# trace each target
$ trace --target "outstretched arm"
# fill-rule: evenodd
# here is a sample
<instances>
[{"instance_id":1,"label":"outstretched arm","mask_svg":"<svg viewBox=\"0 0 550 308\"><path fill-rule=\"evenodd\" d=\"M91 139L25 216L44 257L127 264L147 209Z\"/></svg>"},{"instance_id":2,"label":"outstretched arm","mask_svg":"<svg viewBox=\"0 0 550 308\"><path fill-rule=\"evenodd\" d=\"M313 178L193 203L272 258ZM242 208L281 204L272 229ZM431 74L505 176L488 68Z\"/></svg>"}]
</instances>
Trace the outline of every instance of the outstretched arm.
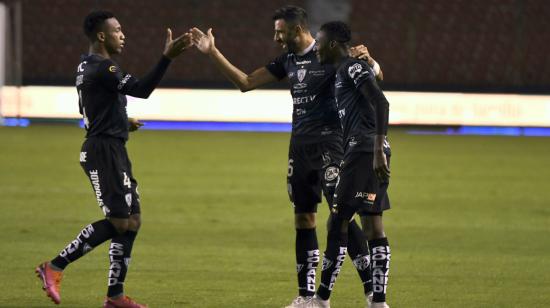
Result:
<instances>
[{"instance_id":1,"label":"outstretched arm","mask_svg":"<svg viewBox=\"0 0 550 308\"><path fill-rule=\"evenodd\" d=\"M273 82L278 81L278 78L273 75L264 67L257 69L250 74L246 74L230 62L225 57L215 46L215 39L212 33L212 29L209 29L206 34L197 28L190 29L193 43L202 53L207 54L221 72L238 88L243 92L249 91Z\"/></svg>"},{"instance_id":2,"label":"outstretched arm","mask_svg":"<svg viewBox=\"0 0 550 308\"><path fill-rule=\"evenodd\" d=\"M373 70L378 81L383 81L384 77L383 72L380 67L380 66L374 59L370 54L367 47L363 45L359 45L350 48L350 52L351 56L362 60L366 61Z\"/></svg>"},{"instance_id":3,"label":"outstretched arm","mask_svg":"<svg viewBox=\"0 0 550 308\"><path fill-rule=\"evenodd\" d=\"M165 73L169 65L174 58L178 56L186 49L192 45L190 34L185 34L173 40L171 30L167 28L167 37L163 54L161 58L154 68L146 75L143 78L139 79L129 74L122 72L116 63L109 59L104 60L101 65L99 79L105 87L113 91L140 98L148 98L153 91L158 85Z\"/></svg>"},{"instance_id":4,"label":"outstretched arm","mask_svg":"<svg viewBox=\"0 0 550 308\"><path fill-rule=\"evenodd\" d=\"M140 98L148 98L155 88L157 87L165 73L172 59L173 59L182 54L184 50L188 48L192 45L191 36L188 32L175 39L172 39L172 34L171 29L167 28L167 35L164 52L162 57L155 67L147 75L128 86L125 92L128 95Z\"/></svg>"}]
</instances>

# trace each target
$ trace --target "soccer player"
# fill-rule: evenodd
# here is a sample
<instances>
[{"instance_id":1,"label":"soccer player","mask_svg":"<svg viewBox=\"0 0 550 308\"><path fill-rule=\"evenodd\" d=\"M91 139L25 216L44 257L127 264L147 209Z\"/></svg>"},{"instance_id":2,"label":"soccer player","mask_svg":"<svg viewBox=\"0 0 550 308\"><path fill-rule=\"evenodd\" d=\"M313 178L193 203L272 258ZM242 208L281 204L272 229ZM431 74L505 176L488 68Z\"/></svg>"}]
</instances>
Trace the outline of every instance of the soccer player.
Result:
<instances>
[{"instance_id":1,"label":"soccer player","mask_svg":"<svg viewBox=\"0 0 550 308\"><path fill-rule=\"evenodd\" d=\"M341 129L334 99L333 89L335 66L319 64L315 54L315 41L308 29L306 12L301 8L293 6L286 6L277 10L273 17L275 33L274 40L287 51L266 65L247 75L230 63L216 47L211 28L206 34L196 28L190 30L193 35L193 43L200 51L208 55L222 73L243 92L249 91L273 82L288 79L293 102L292 131L289 150L287 182L289 196L294 207L296 235L295 247L298 279L298 295L288 307L294 307L300 303L308 301L315 292L316 269L320 259L316 231L316 218L317 204L322 201L321 196L322 190L329 205L332 205L334 190L343 154ZM372 287L366 239L356 222L350 222L349 227L349 252L362 281L366 298L372 293ZM359 55L370 58L367 51ZM373 65L379 66L371 58Z\"/></svg>"},{"instance_id":2,"label":"soccer player","mask_svg":"<svg viewBox=\"0 0 550 308\"><path fill-rule=\"evenodd\" d=\"M107 240L111 240L109 251L108 292L103 306L109 308L138 308L147 306L136 303L124 294L123 286L130 261L132 247L141 223L140 214L140 203L136 181L132 174L132 167L125 146L130 131L134 131L142 125L138 120L128 119L126 110L127 100L125 95L143 98L148 98L162 78L172 60L192 44L189 34L185 34L173 40L171 30L167 28L167 37L162 57L149 74L139 80L121 69L110 57L121 53L126 41L119 22L112 13L105 11L93 11L84 20L84 32L90 41L89 54L82 56L76 72L76 87L78 92L80 112L83 116L87 136L80 153L80 164L91 182L96 199L106 218L99 220L88 225L52 260L39 265L36 270L47 296L56 304L60 303L60 285L64 268Z\"/></svg>"},{"instance_id":3,"label":"soccer player","mask_svg":"<svg viewBox=\"0 0 550 308\"><path fill-rule=\"evenodd\" d=\"M350 28L343 22L330 22L323 25L317 35L317 56L320 63L332 65L337 69L334 87L338 111L342 127L345 144L345 152L335 194L335 200L331 210L333 217L327 238L327 247L324 254L320 286L312 299L300 306L309 308L330 307L329 298L344 260L348 244L348 225L355 213L359 214L369 242L373 280L373 300L368 306L375 308L388 308L385 297L387 285L390 257L390 248L383 229L382 212L390 208L387 192L390 173L388 165L390 150L386 137L388 125L389 103L378 86L370 66L365 62L350 56L348 44L351 38Z\"/></svg>"}]
</instances>

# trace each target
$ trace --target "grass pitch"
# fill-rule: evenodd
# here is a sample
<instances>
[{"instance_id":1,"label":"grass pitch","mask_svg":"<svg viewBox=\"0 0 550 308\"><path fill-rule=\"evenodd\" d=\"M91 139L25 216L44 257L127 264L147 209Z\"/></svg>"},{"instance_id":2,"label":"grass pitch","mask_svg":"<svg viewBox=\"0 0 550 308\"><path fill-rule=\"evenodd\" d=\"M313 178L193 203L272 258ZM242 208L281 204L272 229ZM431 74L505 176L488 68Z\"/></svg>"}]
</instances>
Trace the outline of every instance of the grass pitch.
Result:
<instances>
[{"instance_id":1,"label":"grass pitch","mask_svg":"<svg viewBox=\"0 0 550 308\"><path fill-rule=\"evenodd\" d=\"M386 229L392 249L388 302L393 307L549 307L550 300L550 138L532 138L455 136L414 136L394 127L389 134L393 150L390 192L393 209L385 215ZM292 209L286 194L286 182L288 134L142 131L133 134L128 146L142 197L143 225L134 247L132 264L126 282L127 294L154 307L282 307L296 295ZM37 264L56 255L85 225L102 217L89 183L77 162L84 131L75 127L34 125L28 128L0 128L0 290L0 307L48 307L53 305L44 295L33 272ZM67 269L62 287L62 307L100 307L106 291L107 247L105 243ZM332 296L332 307L364 307L362 289L352 264L347 260ZM318 230L321 250L325 248L327 205L320 205Z\"/></svg>"}]
</instances>

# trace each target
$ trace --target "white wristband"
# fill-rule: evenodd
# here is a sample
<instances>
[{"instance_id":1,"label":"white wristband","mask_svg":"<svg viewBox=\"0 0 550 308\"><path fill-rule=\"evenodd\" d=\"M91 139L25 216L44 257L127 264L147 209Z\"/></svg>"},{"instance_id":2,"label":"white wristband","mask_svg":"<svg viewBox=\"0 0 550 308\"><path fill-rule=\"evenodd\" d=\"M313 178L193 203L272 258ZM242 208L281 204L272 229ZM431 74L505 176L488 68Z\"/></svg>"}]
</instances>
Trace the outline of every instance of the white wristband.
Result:
<instances>
[{"instance_id":1,"label":"white wristband","mask_svg":"<svg viewBox=\"0 0 550 308\"><path fill-rule=\"evenodd\" d=\"M373 60L374 64L373 63L372 69L375 74L375 76L378 76L380 74L380 70L381 70L380 66L377 62Z\"/></svg>"}]
</instances>

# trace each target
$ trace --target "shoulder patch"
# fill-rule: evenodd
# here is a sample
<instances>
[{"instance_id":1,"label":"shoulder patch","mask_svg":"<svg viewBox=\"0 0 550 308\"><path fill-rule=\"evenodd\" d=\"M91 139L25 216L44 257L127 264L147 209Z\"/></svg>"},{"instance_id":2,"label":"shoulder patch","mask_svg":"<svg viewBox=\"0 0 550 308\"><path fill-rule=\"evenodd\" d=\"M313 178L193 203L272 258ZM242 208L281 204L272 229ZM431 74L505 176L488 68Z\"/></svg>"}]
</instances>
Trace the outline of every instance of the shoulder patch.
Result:
<instances>
[{"instance_id":1,"label":"shoulder patch","mask_svg":"<svg viewBox=\"0 0 550 308\"><path fill-rule=\"evenodd\" d=\"M360 73L363 69L360 63L356 63L354 64L348 68L348 72L349 76L353 79L358 74L356 73ZM368 74L368 71L367 72Z\"/></svg>"},{"instance_id":2,"label":"shoulder patch","mask_svg":"<svg viewBox=\"0 0 550 308\"><path fill-rule=\"evenodd\" d=\"M109 66L108 70L113 73L117 71L117 67L113 65L112 65L110 66Z\"/></svg>"}]
</instances>

